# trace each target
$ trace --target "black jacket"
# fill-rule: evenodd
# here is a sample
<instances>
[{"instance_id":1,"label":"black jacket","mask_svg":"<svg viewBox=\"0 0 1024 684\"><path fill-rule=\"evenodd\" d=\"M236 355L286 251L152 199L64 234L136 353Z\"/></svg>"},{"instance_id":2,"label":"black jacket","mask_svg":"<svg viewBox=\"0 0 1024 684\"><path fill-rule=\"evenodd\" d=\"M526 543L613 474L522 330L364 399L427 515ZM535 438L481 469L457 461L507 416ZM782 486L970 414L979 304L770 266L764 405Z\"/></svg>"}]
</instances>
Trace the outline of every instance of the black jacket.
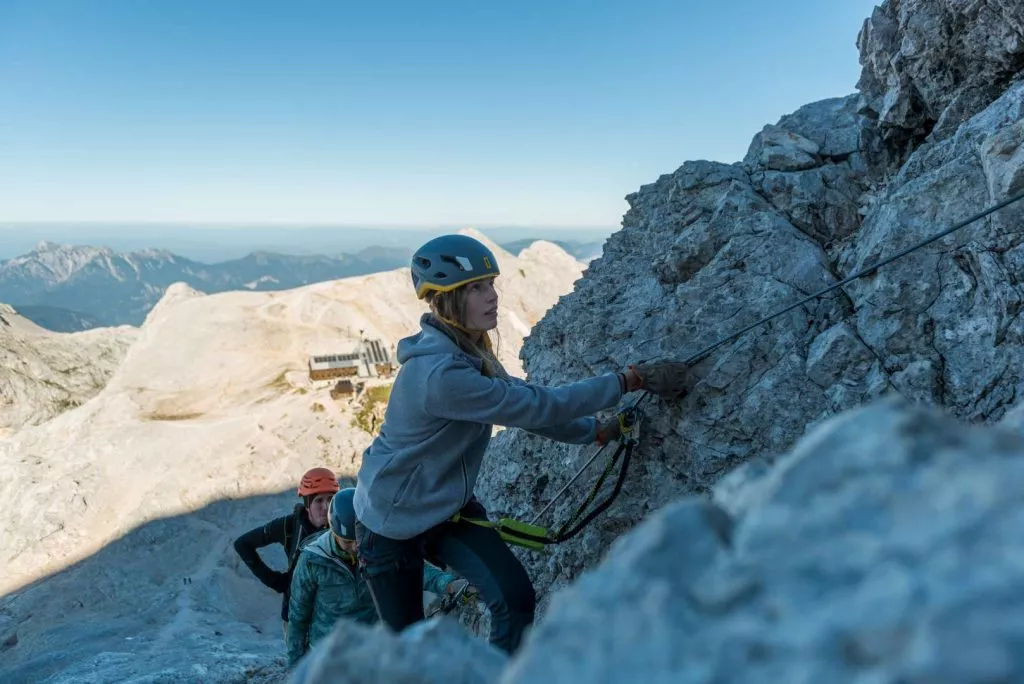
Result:
<instances>
[{"instance_id":1,"label":"black jacket","mask_svg":"<svg viewBox=\"0 0 1024 684\"><path fill-rule=\"evenodd\" d=\"M283 595L281 618L287 622L291 575L298 557L299 546L305 538L318 531L310 521L303 504L297 504L292 514L275 519L240 536L234 541L234 548L243 561L260 581L268 587ZM282 545L288 559L288 569L283 572L272 569L261 558L257 550L276 543Z\"/></svg>"}]
</instances>

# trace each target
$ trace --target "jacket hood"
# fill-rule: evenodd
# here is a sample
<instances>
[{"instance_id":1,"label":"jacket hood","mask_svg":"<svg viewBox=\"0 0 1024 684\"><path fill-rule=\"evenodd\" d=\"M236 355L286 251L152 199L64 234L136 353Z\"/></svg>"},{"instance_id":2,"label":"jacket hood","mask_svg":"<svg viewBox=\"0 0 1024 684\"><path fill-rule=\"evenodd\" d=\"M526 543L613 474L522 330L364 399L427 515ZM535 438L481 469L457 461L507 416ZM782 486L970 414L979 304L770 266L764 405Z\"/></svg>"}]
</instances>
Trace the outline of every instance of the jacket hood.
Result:
<instances>
[{"instance_id":1,"label":"jacket hood","mask_svg":"<svg viewBox=\"0 0 1024 684\"><path fill-rule=\"evenodd\" d=\"M417 334L401 339L397 345L396 356L400 364L404 364L412 358L435 355L457 355L469 360L475 367L482 368L482 361L464 352L450 336L442 330L432 314L426 313L420 319L421 330Z\"/></svg>"},{"instance_id":2,"label":"jacket hood","mask_svg":"<svg viewBox=\"0 0 1024 684\"><path fill-rule=\"evenodd\" d=\"M329 530L324 530L315 537L304 549L319 557L336 564L345 564L351 556L337 547L335 540Z\"/></svg>"}]
</instances>

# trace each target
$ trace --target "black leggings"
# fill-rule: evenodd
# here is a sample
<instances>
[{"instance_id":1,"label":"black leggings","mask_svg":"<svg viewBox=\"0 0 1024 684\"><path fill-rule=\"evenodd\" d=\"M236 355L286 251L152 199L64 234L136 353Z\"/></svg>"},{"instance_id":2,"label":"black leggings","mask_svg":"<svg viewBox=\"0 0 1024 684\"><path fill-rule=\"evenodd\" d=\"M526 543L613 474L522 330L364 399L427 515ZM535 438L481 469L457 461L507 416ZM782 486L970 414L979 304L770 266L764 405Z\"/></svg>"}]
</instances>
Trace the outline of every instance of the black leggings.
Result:
<instances>
[{"instance_id":1,"label":"black leggings","mask_svg":"<svg viewBox=\"0 0 1024 684\"><path fill-rule=\"evenodd\" d=\"M535 592L525 569L495 530L464 522L446 522L408 540L396 540L373 533L357 521L356 528L360 558L380 619L396 632L423 619L423 558L436 559L470 582L479 592L489 609L491 618L490 643L510 654L518 649L524 633L533 622L535 609ZM463 509L462 514L475 518L487 517L482 507L474 501Z\"/></svg>"}]
</instances>

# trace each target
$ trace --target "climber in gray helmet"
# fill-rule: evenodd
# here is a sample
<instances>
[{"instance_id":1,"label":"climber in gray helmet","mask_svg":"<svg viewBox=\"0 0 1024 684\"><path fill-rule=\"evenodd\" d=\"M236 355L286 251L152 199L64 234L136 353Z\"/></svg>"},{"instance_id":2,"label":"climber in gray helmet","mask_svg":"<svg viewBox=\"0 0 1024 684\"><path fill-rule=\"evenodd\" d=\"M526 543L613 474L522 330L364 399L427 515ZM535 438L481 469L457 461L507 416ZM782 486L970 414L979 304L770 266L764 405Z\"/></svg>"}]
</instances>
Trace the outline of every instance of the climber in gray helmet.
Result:
<instances>
[{"instance_id":1,"label":"climber in gray helmet","mask_svg":"<svg viewBox=\"0 0 1024 684\"><path fill-rule=\"evenodd\" d=\"M490 643L507 652L515 652L534 617L536 593L523 566L494 529L451 519L486 518L486 511L474 495L474 487L494 424L518 428L568 444L606 443L621 436L617 417L600 424L593 414L616 406L624 394L642 389L666 398L679 398L686 392L687 366L676 362L631 365L625 370L555 387L530 384L508 374L496 357L488 332L497 328L499 302L494 280L501 273L493 252L480 242L465 235L447 235L428 241L412 256L412 283L418 297L429 302L430 312L421 317L419 333L401 340L396 350L402 366L394 382L381 431L364 453L354 498L359 555L381 620L397 631L424 618L421 594L423 559L438 559L477 587L491 614Z\"/></svg>"},{"instance_id":2,"label":"climber in gray helmet","mask_svg":"<svg viewBox=\"0 0 1024 684\"><path fill-rule=\"evenodd\" d=\"M294 665L318 641L328 634L339 619L349 619L368 624L378 623L378 615L356 559L355 517L352 505L354 488L346 488L336 493L331 500L328 513L329 529L304 541L291 581L289 608L289 624L286 641L289 664ZM472 600L475 590L466 581L429 564L423 564L421 572L420 589L444 596L458 594Z\"/></svg>"}]
</instances>

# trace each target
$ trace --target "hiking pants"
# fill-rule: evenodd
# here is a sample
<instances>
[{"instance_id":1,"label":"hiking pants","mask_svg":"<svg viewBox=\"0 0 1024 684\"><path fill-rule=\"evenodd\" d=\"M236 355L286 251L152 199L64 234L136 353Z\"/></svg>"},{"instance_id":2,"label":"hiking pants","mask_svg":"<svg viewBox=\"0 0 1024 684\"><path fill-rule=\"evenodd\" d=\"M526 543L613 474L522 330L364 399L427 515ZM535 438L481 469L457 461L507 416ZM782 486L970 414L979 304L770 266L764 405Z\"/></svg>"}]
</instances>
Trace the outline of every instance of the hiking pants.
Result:
<instances>
[{"instance_id":1,"label":"hiking pants","mask_svg":"<svg viewBox=\"0 0 1024 684\"><path fill-rule=\"evenodd\" d=\"M490 643L511 655L517 650L526 630L533 622L536 602L533 586L523 566L495 530L464 522L445 522L409 540L396 540L373 533L357 521L356 528L360 558L380 619L395 632L424 619L423 598L423 566L425 558L450 569L470 582L477 590L490 611L491 621ZM462 515L473 518L486 518L486 511L475 499L461 511Z\"/></svg>"}]
</instances>

